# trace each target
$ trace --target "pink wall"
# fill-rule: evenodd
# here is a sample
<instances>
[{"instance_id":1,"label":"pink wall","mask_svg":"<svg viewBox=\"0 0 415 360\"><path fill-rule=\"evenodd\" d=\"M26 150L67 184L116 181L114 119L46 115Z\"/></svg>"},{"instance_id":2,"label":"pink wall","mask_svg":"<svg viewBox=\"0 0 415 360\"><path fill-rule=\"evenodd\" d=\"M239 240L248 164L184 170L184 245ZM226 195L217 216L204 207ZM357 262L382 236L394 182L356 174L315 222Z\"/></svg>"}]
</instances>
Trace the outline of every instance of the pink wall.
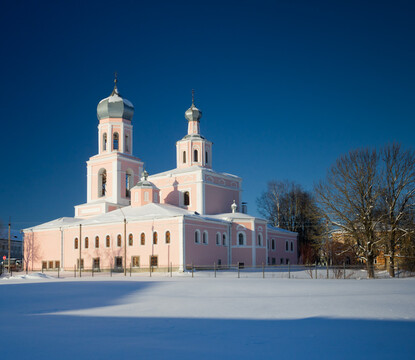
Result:
<instances>
[{"instance_id":1,"label":"pink wall","mask_svg":"<svg viewBox=\"0 0 415 360\"><path fill-rule=\"evenodd\" d=\"M239 203L239 190L233 190L222 188L208 184L204 184L205 188L205 214L211 214L226 213L231 212L231 205L234 199L238 205Z\"/></svg>"}]
</instances>

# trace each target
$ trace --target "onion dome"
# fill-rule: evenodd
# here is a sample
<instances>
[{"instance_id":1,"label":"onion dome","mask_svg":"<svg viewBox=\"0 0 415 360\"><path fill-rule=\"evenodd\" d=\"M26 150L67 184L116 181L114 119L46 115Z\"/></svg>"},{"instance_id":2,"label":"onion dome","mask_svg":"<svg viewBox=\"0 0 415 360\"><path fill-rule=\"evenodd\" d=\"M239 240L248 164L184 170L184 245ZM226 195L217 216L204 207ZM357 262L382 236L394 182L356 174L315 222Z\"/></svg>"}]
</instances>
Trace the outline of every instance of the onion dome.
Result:
<instances>
[{"instance_id":1,"label":"onion dome","mask_svg":"<svg viewBox=\"0 0 415 360\"><path fill-rule=\"evenodd\" d=\"M202 116L202 112L195 106L194 101L194 90L192 90L192 104L190 108L185 112L185 118L189 121L198 121L200 120Z\"/></svg>"},{"instance_id":2,"label":"onion dome","mask_svg":"<svg viewBox=\"0 0 415 360\"><path fill-rule=\"evenodd\" d=\"M134 113L134 107L132 103L126 99L122 98L118 91L117 86L117 78L115 78L114 83L114 88L110 96L100 101L97 107L97 114L98 120L109 118L122 118L131 121Z\"/></svg>"}]
</instances>

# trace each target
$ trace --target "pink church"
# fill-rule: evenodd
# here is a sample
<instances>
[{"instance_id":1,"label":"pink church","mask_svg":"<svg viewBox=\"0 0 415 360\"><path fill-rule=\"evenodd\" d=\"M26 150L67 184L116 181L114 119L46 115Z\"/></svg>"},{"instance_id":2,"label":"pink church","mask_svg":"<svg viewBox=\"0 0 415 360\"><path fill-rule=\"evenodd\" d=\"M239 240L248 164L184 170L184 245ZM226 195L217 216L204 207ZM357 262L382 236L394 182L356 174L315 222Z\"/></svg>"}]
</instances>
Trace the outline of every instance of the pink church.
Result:
<instances>
[{"instance_id":1,"label":"pink church","mask_svg":"<svg viewBox=\"0 0 415 360\"><path fill-rule=\"evenodd\" d=\"M97 108L98 124L98 154L87 160L87 203L75 206L75 217L64 217L24 230L24 262L27 269L73 269L80 266L86 269L109 269L163 267L171 266L177 270L182 270L192 263L197 266L210 265L224 266L234 264L253 266L280 264L297 264L297 234L270 226L267 221L238 211L241 207L242 178L230 174L217 172L212 169L213 157L212 143L200 135L200 120L203 114L194 104L185 112L188 128L187 134L176 143L176 169L149 176L143 168L143 162L133 155L133 104L118 93L117 80L110 96L100 101Z\"/></svg>"}]
</instances>

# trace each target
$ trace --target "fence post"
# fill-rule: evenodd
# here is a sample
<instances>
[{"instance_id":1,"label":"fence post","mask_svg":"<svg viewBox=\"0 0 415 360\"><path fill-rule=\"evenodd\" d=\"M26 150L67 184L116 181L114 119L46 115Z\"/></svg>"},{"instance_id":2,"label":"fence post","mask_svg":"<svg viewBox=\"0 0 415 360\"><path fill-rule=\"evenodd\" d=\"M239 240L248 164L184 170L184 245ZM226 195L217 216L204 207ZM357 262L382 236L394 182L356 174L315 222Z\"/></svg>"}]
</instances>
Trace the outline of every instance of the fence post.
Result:
<instances>
[{"instance_id":1,"label":"fence post","mask_svg":"<svg viewBox=\"0 0 415 360\"><path fill-rule=\"evenodd\" d=\"M396 261L397 265L397 276L399 279L399 263L400 262Z\"/></svg>"},{"instance_id":2,"label":"fence post","mask_svg":"<svg viewBox=\"0 0 415 360\"><path fill-rule=\"evenodd\" d=\"M290 260L288 260L288 270L289 280L290 278Z\"/></svg>"},{"instance_id":3,"label":"fence post","mask_svg":"<svg viewBox=\"0 0 415 360\"><path fill-rule=\"evenodd\" d=\"M43 275L44 270L43 263L42 266L42 270L41 271ZM8 272L10 272L10 269L8 269Z\"/></svg>"},{"instance_id":4,"label":"fence post","mask_svg":"<svg viewBox=\"0 0 415 360\"><path fill-rule=\"evenodd\" d=\"M237 265L238 269L238 278L240 278L240 266L239 261Z\"/></svg>"},{"instance_id":5,"label":"fence post","mask_svg":"<svg viewBox=\"0 0 415 360\"><path fill-rule=\"evenodd\" d=\"M194 276L194 266L192 261L192 279Z\"/></svg>"},{"instance_id":6,"label":"fence post","mask_svg":"<svg viewBox=\"0 0 415 360\"><path fill-rule=\"evenodd\" d=\"M343 279L346 279L346 271L345 260L343 263Z\"/></svg>"},{"instance_id":7,"label":"fence post","mask_svg":"<svg viewBox=\"0 0 415 360\"><path fill-rule=\"evenodd\" d=\"M60 277L59 272L60 268L58 266L58 279Z\"/></svg>"},{"instance_id":8,"label":"fence post","mask_svg":"<svg viewBox=\"0 0 415 360\"><path fill-rule=\"evenodd\" d=\"M317 279L317 260L315 263L315 279Z\"/></svg>"},{"instance_id":9,"label":"fence post","mask_svg":"<svg viewBox=\"0 0 415 360\"><path fill-rule=\"evenodd\" d=\"M74 276L76 279L76 265L74 265Z\"/></svg>"},{"instance_id":10,"label":"fence post","mask_svg":"<svg viewBox=\"0 0 415 360\"><path fill-rule=\"evenodd\" d=\"M152 277L152 270L151 261L150 259L149 270L149 276Z\"/></svg>"},{"instance_id":11,"label":"fence post","mask_svg":"<svg viewBox=\"0 0 415 360\"><path fill-rule=\"evenodd\" d=\"M170 262L170 277L172 277L172 262Z\"/></svg>"},{"instance_id":12,"label":"fence post","mask_svg":"<svg viewBox=\"0 0 415 360\"><path fill-rule=\"evenodd\" d=\"M214 276L216 279L216 262L214 262Z\"/></svg>"},{"instance_id":13,"label":"fence post","mask_svg":"<svg viewBox=\"0 0 415 360\"><path fill-rule=\"evenodd\" d=\"M130 263L130 278L132 274L132 263Z\"/></svg>"},{"instance_id":14,"label":"fence post","mask_svg":"<svg viewBox=\"0 0 415 360\"><path fill-rule=\"evenodd\" d=\"M110 277L112 277L112 263L110 266Z\"/></svg>"},{"instance_id":15,"label":"fence post","mask_svg":"<svg viewBox=\"0 0 415 360\"><path fill-rule=\"evenodd\" d=\"M263 261L262 264L262 277L265 278L264 263Z\"/></svg>"}]
</instances>

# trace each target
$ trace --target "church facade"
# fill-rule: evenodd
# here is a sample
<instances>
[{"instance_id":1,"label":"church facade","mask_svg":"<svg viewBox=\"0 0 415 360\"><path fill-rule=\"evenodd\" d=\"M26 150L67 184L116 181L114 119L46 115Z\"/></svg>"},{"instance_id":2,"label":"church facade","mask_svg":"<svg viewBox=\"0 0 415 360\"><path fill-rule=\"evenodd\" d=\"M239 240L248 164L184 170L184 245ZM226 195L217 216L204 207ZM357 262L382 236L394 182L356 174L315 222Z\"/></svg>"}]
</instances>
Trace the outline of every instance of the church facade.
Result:
<instances>
[{"instance_id":1,"label":"church facade","mask_svg":"<svg viewBox=\"0 0 415 360\"><path fill-rule=\"evenodd\" d=\"M72 269L81 267L94 270L107 269L172 267L181 270L192 264L198 266L225 266L233 264L252 266L279 264L297 264L297 233L269 226L267 221L238 211L241 207L242 179L238 176L214 171L212 167L212 143L200 134L201 111L193 103L185 113L188 127L187 134L176 143L176 169L148 176L142 161L133 155L133 128L132 121L134 110L133 104L119 95L117 81L110 96L100 101L97 108L98 124L98 154L87 160L87 203L75 206L75 217L64 217L24 230L24 264L29 270L44 269Z\"/></svg>"}]
</instances>

